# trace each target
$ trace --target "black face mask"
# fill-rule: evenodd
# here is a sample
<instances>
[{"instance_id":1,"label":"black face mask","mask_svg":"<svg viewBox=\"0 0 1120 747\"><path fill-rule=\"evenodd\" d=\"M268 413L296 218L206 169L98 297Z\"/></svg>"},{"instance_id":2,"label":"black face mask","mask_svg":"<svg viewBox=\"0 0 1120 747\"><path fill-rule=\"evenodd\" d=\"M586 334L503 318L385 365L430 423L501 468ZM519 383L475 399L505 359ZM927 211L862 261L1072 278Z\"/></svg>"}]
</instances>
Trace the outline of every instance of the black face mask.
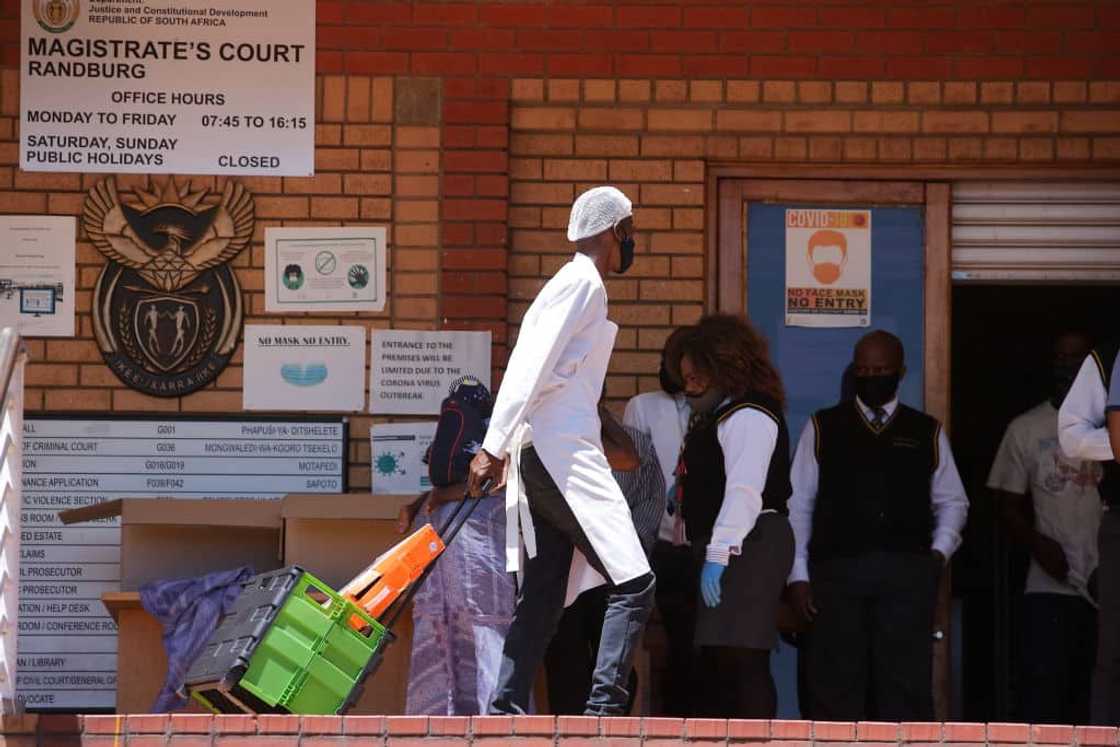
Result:
<instances>
[{"instance_id":1,"label":"black face mask","mask_svg":"<svg viewBox=\"0 0 1120 747\"><path fill-rule=\"evenodd\" d=\"M1075 366L1055 365L1052 370L1052 388L1051 403L1057 408L1059 408L1067 395L1079 371L1079 367Z\"/></svg>"},{"instance_id":2,"label":"black face mask","mask_svg":"<svg viewBox=\"0 0 1120 747\"><path fill-rule=\"evenodd\" d=\"M689 406L694 414L706 414L714 410L725 397L722 391L713 386L702 393L697 395L686 395Z\"/></svg>"},{"instance_id":3,"label":"black face mask","mask_svg":"<svg viewBox=\"0 0 1120 747\"><path fill-rule=\"evenodd\" d=\"M682 388L673 378L668 371L664 362L662 362L659 371L659 381L661 389L666 393L670 395L675 395L681 392Z\"/></svg>"},{"instance_id":4,"label":"black face mask","mask_svg":"<svg viewBox=\"0 0 1120 747\"><path fill-rule=\"evenodd\" d=\"M620 241L620 265L618 271L621 274L625 274L633 263L634 259L635 241L631 236Z\"/></svg>"},{"instance_id":5,"label":"black face mask","mask_svg":"<svg viewBox=\"0 0 1120 747\"><path fill-rule=\"evenodd\" d=\"M855 391L860 400L869 408L881 407L892 399L897 392L900 380L900 374L896 372L892 374L873 376L855 376Z\"/></svg>"}]
</instances>

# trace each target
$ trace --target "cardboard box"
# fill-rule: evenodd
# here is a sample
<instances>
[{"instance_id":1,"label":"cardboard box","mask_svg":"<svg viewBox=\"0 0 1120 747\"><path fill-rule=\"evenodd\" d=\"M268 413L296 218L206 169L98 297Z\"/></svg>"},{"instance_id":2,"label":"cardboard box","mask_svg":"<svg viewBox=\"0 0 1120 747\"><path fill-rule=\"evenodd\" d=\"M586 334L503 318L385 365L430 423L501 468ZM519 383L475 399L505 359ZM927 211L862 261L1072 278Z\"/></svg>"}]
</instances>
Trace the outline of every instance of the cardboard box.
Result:
<instances>
[{"instance_id":1,"label":"cardboard box","mask_svg":"<svg viewBox=\"0 0 1120 747\"><path fill-rule=\"evenodd\" d=\"M118 713L147 713L151 711L157 695L165 680L167 671L167 659L162 640L162 627L141 605L138 591L107 593L102 596L102 602L118 626L119 646L117 703L116 709ZM182 709L186 712L208 712L199 704L192 700Z\"/></svg>"},{"instance_id":2,"label":"cardboard box","mask_svg":"<svg viewBox=\"0 0 1120 747\"><path fill-rule=\"evenodd\" d=\"M283 565L299 565L338 590L369 565L375 557L402 539L395 529L400 507L416 500L416 495L341 494L337 495L290 495L283 499L281 509L283 525ZM366 682L363 696L349 713L357 715L391 715L404 713L412 638L411 609L405 609L393 629L396 640L388 648L378 671Z\"/></svg>"},{"instance_id":3,"label":"cardboard box","mask_svg":"<svg viewBox=\"0 0 1120 747\"><path fill-rule=\"evenodd\" d=\"M211 572L249 565L258 573L280 567L281 507L278 501L128 498L63 511L59 514L64 525L121 516L121 591L135 591L149 581L198 576Z\"/></svg>"},{"instance_id":4,"label":"cardboard box","mask_svg":"<svg viewBox=\"0 0 1120 747\"><path fill-rule=\"evenodd\" d=\"M167 668L160 624L142 608L137 590L148 581L189 577L247 565L259 573L280 567L281 510L280 501L221 500L129 498L59 512L64 525L121 516L121 592L103 594L102 602L118 624L118 646L117 713L148 713L166 677Z\"/></svg>"}]
</instances>

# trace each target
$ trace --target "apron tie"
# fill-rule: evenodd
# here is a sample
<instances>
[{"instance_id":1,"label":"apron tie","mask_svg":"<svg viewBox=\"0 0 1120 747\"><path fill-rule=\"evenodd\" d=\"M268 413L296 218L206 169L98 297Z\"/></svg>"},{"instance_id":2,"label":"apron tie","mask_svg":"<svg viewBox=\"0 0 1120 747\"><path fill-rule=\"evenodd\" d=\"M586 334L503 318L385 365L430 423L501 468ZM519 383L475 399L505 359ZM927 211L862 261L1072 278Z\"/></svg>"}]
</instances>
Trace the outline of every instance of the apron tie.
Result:
<instances>
[{"instance_id":1,"label":"apron tie","mask_svg":"<svg viewBox=\"0 0 1120 747\"><path fill-rule=\"evenodd\" d=\"M535 559L536 553L535 531L527 498L520 474L520 459L523 446L531 443L532 427L527 422L520 425L515 429L508 449L510 460L508 467L505 500L506 522L506 572L521 573L522 543L527 556Z\"/></svg>"}]
</instances>

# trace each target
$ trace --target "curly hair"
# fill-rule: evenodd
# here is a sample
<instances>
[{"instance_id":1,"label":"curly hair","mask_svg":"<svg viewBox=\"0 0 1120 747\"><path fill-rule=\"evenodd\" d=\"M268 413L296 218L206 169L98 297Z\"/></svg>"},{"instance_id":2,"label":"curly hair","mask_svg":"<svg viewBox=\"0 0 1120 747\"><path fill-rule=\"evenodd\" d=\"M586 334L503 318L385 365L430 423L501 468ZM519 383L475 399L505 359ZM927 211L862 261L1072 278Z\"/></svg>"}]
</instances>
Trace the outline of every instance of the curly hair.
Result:
<instances>
[{"instance_id":1,"label":"curly hair","mask_svg":"<svg viewBox=\"0 0 1120 747\"><path fill-rule=\"evenodd\" d=\"M739 397L749 392L756 392L770 397L785 408L785 392L780 376L770 359L767 340L745 317L727 314L712 314L702 318L694 328L694 332L683 339L679 349L680 356L687 355L694 366L711 377L713 384L731 396Z\"/></svg>"}]
</instances>

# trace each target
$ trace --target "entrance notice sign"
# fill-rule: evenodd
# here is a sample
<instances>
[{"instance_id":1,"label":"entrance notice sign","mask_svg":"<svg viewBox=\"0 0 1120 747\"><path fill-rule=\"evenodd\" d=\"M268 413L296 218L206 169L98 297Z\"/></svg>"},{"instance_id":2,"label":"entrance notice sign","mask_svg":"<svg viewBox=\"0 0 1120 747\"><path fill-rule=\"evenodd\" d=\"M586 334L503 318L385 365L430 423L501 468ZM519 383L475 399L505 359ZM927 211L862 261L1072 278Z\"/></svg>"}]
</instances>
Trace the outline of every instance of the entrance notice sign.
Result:
<instances>
[{"instance_id":1,"label":"entrance notice sign","mask_svg":"<svg viewBox=\"0 0 1120 747\"><path fill-rule=\"evenodd\" d=\"M871 305L871 210L806 209L790 208L785 211L786 297L786 326L819 327L864 327L870 325Z\"/></svg>"},{"instance_id":2,"label":"entrance notice sign","mask_svg":"<svg viewBox=\"0 0 1120 747\"><path fill-rule=\"evenodd\" d=\"M75 313L74 309L76 225L75 218L67 216L0 216L0 327L15 326L23 336L53 336L70 337L74 335Z\"/></svg>"},{"instance_id":3,"label":"entrance notice sign","mask_svg":"<svg viewBox=\"0 0 1120 747\"><path fill-rule=\"evenodd\" d=\"M365 328L354 326L246 325L243 406L245 410L361 412L365 406Z\"/></svg>"},{"instance_id":4,"label":"entrance notice sign","mask_svg":"<svg viewBox=\"0 0 1120 747\"><path fill-rule=\"evenodd\" d=\"M120 591L120 519L116 517L63 526L59 511L130 497L256 499L279 498L288 493L340 493L346 490L348 423L341 417L303 417L291 420L242 418L57 418L32 416L24 420L19 597L17 699L28 710L81 710L115 708L118 652L116 626L100 600L103 593Z\"/></svg>"},{"instance_id":5,"label":"entrance notice sign","mask_svg":"<svg viewBox=\"0 0 1120 747\"><path fill-rule=\"evenodd\" d=\"M352 227L265 228L265 309L270 312L340 311L381 312L386 304L386 231L384 227L360 226Z\"/></svg>"},{"instance_id":6,"label":"entrance notice sign","mask_svg":"<svg viewBox=\"0 0 1120 747\"><path fill-rule=\"evenodd\" d=\"M438 415L442 400L448 395L450 386L461 377L472 376L489 388L491 339L491 332L446 331L377 330L371 334L370 412L376 414Z\"/></svg>"},{"instance_id":7,"label":"entrance notice sign","mask_svg":"<svg viewBox=\"0 0 1120 747\"><path fill-rule=\"evenodd\" d=\"M26 171L160 173L283 176L306 176L314 173L315 7L314 0L174 0L21 0L20 167Z\"/></svg>"}]
</instances>

